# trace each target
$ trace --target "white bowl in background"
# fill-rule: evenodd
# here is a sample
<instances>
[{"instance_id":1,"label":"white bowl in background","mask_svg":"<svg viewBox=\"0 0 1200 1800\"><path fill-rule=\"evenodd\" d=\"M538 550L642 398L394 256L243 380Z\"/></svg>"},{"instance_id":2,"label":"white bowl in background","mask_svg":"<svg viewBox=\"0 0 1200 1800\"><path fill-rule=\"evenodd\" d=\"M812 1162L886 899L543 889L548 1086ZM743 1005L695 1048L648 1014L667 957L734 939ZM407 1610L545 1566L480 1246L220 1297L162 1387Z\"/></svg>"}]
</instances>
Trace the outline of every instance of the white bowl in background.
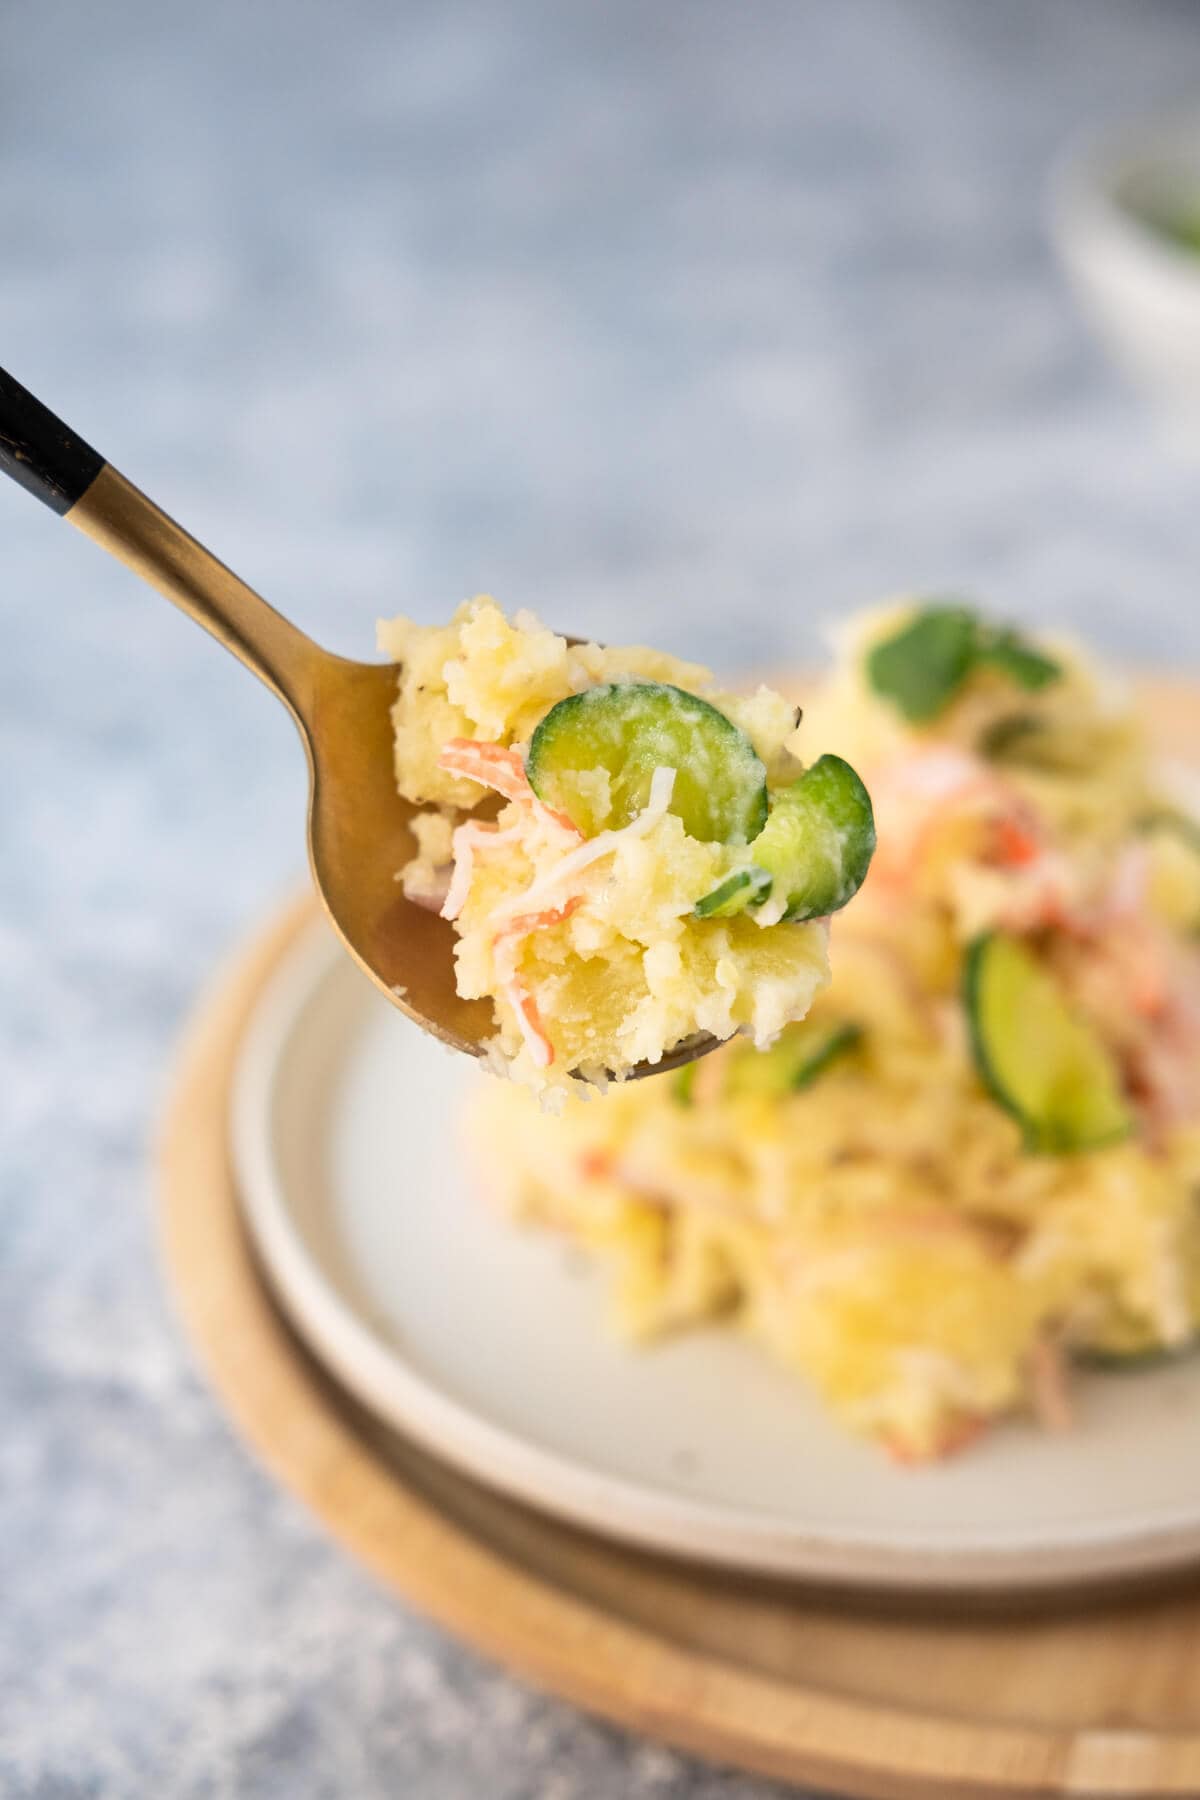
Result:
<instances>
[{"instance_id":1,"label":"white bowl in background","mask_svg":"<svg viewBox=\"0 0 1200 1800\"><path fill-rule=\"evenodd\" d=\"M1088 313L1119 363L1195 436L1200 430L1200 240L1194 249L1174 240L1162 222L1184 210L1200 221L1200 102L1194 110L1127 127L1073 152L1063 163L1053 184L1051 218L1056 245Z\"/></svg>"}]
</instances>

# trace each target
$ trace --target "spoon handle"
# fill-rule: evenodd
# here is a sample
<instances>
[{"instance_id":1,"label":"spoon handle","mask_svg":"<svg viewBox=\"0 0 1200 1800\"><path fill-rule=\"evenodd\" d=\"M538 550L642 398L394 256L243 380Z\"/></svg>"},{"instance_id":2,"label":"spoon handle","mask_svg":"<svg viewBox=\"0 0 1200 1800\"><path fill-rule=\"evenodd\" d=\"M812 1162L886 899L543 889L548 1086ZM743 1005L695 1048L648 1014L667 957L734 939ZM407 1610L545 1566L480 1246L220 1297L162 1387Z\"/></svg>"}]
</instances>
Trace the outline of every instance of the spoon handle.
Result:
<instances>
[{"instance_id":1,"label":"spoon handle","mask_svg":"<svg viewBox=\"0 0 1200 1800\"><path fill-rule=\"evenodd\" d=\"M104 465L104 459L66 426L6 372L0 368L0 469L61 516L80 499Z\"/></svg>"},{"instance_id":2,"label":"spoon handle","mask_svg":"<svg viewBox=\"0 0 1200 1800\"><path fill-rule=\"evenodd\" d=\"M0 368L0 470L116 557L194 619L264 681L302 724L310 705L317 669L327 655L127 480L10 375Z\"/></svg>"}]
</instances>

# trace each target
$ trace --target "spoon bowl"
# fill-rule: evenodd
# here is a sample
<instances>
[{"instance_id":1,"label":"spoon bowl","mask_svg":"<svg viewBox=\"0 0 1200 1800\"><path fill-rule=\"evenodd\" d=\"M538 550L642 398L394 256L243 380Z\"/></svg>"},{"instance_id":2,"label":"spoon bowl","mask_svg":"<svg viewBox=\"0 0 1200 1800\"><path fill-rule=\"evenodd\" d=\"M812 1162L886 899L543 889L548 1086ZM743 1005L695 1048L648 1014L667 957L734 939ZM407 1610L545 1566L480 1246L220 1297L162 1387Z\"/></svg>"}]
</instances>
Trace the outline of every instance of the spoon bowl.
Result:
<instances>
[{"instance_id":1,"label":"spoon bowl","mask_svg":"<svg viewBox=\"0 0 1200 1800\"><path fill-rule=\"evenodd\" d=\"M406 898L397 877L417 849L411 823L417 809L400 797L395 780L391 711L398 689L398 665L358 663L325 651L281 615L0 368L0 468L196 620L259 677L289 709L300 731L310 770L308 841L314 884L330 920L351 956L393 1004L424 1029L455 1050L482 1057L497 1025L490 1002L463 999L456 986L452 924ZM714 1047L715 1039L697 1035L655 1064L638 1064L633 1077L673 1069Z\"/></svg>"},{"instance_id":2,"label":"spoon bowl","mask_svg":"<svg viewBox=\"0 0 1200 1800\"><path fill-rule=\"evenodd\" d=\"M314 663L311 712L302 729L310 767L308 838L314 880L330 920L354 959L404 1013L455 1049L481 1055L483 1042L496 1031L490 1002L462 998L455 987L453 951L457 937L450 922L405 897L397 874L417 851L411 824L416 808L399 795L395 781L390 711L396 697L397 671L394 665L351 662L320 653Z\"/></svg>"}]
</instances>

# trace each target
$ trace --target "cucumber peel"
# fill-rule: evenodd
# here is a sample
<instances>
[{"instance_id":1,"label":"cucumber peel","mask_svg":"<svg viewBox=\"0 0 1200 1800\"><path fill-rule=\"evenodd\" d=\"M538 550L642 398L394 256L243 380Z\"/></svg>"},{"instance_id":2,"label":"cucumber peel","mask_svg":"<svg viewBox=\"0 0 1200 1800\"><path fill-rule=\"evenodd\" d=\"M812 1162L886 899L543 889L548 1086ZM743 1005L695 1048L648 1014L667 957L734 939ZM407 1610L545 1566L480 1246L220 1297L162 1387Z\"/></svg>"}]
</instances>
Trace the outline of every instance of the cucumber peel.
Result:
<instances>
[{"instance_id":1,"label":"cucumber peel","mask_svg":"<svg viewBox=\"0 0 1200 1800\"><path fill-rule=\"evenodd\" d=\"M989 1092L1022 1126L1027 1151L1064 1155L1107 1146L1129 1136L1134 1120L1122 1093L1117 1065L1099 1036L1072 1011L1057 981L1019 940L994 931L979 938L969 947L964 966L963 991L976 1069Z\"/></svg>"},{"instance_id":2,"label":"cucumber peel","mask_svg":"<svg viewBox=\"0 0 1200 1800\"><path fill-rule=\"evenodd\" d=\"M871 799L856 772L838 756L824 755L790 786L774 793L767 822L746 852L746 859L695 905L695 915L702 918L725 918L761 904L781 886L786 900L782 920L796 922L826 916L844 907L862 885L876 844Z\"/></svg>"},{"instance_id":3,"label":"cucumber peel","mask_svg":"<svg viewBox=\"0 0 1200 1800\"><path fill-rule=\"evenodd\" d=\"M527 763L528 780L539 799L568 816L588 838L605 828L618 829L630 823L647 804L654 771L662 766L676 770L670 809L692 837L705 841L744 846L759 833L767 817L766 770L745 733L709 702L669 684L633 681L601 684L564 699L548 711L533 733Z\"/></svg>"},{"instance_id":4,"label":"cucumber peel","mask_svg":"<svg viewBox=\"0 0 1200 1800\"><path fill-rule=\"evenodd\" d=\"M826 916L845 906L864 881L877 842L869 793L852 767L838 756L824 754L794 783L776 793L766 825L749 849L753 862L773 877L773 890L782 886L786 897L785 919L794 922Z\"/></svg>"},{"instance_id":5,"label":"cucumber peel","mask_svg":"<svg viewBox=\"0 0 1200 1800\"><path fill-rule=\"evenodd\" d=\"M697 918L725 918L735 916L750 906L761 903L769 894L772 886L772 876L765 870L752 863L735 870L695 904L694 913Z\"/></svg>"}]
</instances>

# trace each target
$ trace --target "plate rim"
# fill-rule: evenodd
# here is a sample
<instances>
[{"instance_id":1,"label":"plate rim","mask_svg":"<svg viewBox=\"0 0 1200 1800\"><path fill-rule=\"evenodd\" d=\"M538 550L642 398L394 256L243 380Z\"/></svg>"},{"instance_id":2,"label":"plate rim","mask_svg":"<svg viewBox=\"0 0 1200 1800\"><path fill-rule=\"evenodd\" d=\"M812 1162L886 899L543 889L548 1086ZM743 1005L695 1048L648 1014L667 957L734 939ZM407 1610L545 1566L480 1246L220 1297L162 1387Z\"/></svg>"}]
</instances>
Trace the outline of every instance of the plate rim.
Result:
<instances>
[{"instance_id":1,"label":"plate rim","mask_svg":"<svg viewBox=\"0 0 1200 1800\"><path fill-rule=\"evenodd\" d=\"M271 1297L246 1233L229 1159L227 1119L231 1066L255 998L286 947L316 910L312 897L276 911L233 951L193 1011L173 1064L156 1133L156 1236L160 1265L176 1319L221 1411L249 1454L394 1596L525 1679L621 1725L732 1767L874 1800L1019 1800L1071 1793L1195 1797L1200 1779L1200 1730L1148 1724L1118 1727L1107 1713L1050 1720L998 1718L988 1711L986 1682L973 1710L938 1709L936 1679L918 1708L890 1693L771 1673L727 1656L713 1643L656 1629L540 1562L516 1560L476 1514L473 1486L448 1473L445 1477L472 1507L468 1523L395 1463L374 1428L301 1345ZM1109 1603L1062 1611L1057 1600L1051 1617L1065 1621L1077 1655L1108 1658ZM822 1597L796 1587L791 1604L818 1641L832 1615ZM1150 1609L1145 1627L1155 1647L1176 1628ZM683 1566L686 1592L703 1597L707 1573ZM622 1561L620 1547L598 1545L592 1553ZM903 1630L904 1614L888 1609L891 1626ZM1129 1601L1113 1596L1123 1618Z\"/></svg>"},{"instance_id":2,"label":"plate rim","mask_svg":"<svg viewBox=\"0 0 1200 1800\"><path fill-rule=\"evenodd\" d=\"M337 941L319 918L302 928L281 953L254 1001L234 1057L228 1094L227 1135L242 1217L263 1275L293 1329L336 1381L378 1420L472 1480L564 1522L639 1549L762 1577L808 1580L845 1589L918 1594L960 1594L1085 1588L1171 1572L1200 1560L1200 1501L1194 1519L1084 1528L1075 1543L951 1547L886 1545L872 1532L851 1528L839 1536L789 1528L684 1496L667 1495L536 1444L481 1415L414 1369L395 1346L385 1344L338 1294L294 1226L268 1143L270 1102L281 1056L300 1012L324 983L350 975Z\"/></svg>"}]
</instances>

